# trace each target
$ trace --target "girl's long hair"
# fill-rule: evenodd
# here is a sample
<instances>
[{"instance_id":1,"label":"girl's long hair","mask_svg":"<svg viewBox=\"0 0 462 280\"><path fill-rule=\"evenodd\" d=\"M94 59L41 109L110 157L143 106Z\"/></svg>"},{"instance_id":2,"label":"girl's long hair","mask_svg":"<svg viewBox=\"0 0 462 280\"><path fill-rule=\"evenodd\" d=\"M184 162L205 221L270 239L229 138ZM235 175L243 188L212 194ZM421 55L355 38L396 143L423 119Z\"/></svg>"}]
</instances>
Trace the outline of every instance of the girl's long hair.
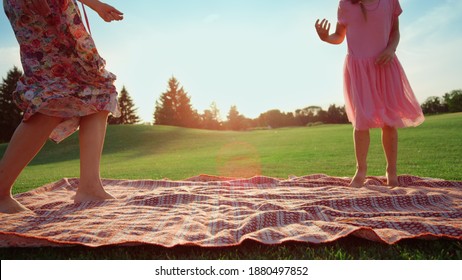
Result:
<instances>
[{"instance_id":1,"label":"girl's long hair","mask_svg":"<svg viewBox=\"0 0 462 280\"><path fill-rule=\"evenodd\" d=\"M366 21L367 19L367 11L362 1L363 0L350 0L353 4L357 4L359 3L361 7L362 12L365 19Z\"/></svg>"}]
</instances>

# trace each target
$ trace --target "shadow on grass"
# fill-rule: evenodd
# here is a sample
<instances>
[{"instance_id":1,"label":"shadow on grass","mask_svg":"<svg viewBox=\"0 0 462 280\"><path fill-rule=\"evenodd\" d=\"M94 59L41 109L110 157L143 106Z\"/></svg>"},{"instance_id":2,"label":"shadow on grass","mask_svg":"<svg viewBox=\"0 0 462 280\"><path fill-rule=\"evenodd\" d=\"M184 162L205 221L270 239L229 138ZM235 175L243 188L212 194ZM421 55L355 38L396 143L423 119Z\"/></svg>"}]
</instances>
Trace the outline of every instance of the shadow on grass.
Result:
<instances>
[{"instance_id":1,"label":"shadow on grass","mask_svg":"<svg viewBox=\"0 0 462 280\"><path fill-rule=\"evenodd\" d=\"M316 245L292 242L281 245L265 245L252 241L247 241L239 246L224 248L204 248L193 246L179 246L172 248L148 245L136 246L110 246L95 248L91 248L80 246L71 247L15 248L0 248L0 256L2 260L12 259L31 260L43 259L54 260L68 259L101 260L458 260L462 259L462 241L444 239L434 240L405 240L393 245L377 243L354 237L347 237L328 244Z\"/></svg>"}]
</instances>

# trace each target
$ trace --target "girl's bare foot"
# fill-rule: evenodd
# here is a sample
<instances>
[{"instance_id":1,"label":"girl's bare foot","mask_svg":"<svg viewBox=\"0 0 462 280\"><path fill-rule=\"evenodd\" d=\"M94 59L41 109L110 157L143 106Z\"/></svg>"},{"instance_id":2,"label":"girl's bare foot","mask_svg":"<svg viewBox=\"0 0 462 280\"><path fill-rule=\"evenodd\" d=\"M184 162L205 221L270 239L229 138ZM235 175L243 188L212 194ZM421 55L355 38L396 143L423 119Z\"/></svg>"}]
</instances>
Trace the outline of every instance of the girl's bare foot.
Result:
<instances>
[{"instance_id":1,"label":"girl's bare foot","mask_svg":"<svg viewBox=\"0 0 462 280\"><path fill-rule=\"evenodd\" d=\"M93 201L102 201L106 200L115 199L116 198L104 190L102 186L97 186L99 187L91 188L92 189L88 188L79 187L76 194L74 198L74 203Z\"/></svg>"},{"instance_id":2,"label":"girl's bare foot","mask_svg":"<svg viewBox=\"0 0 462 280\"><path fill-rule=\"evenodd\" d=\"M389 186L399 186L398 177L396 173L397 172L386 172L387 184Z\"/></svg>"},{"instance_id":3,"label":"girl's bare foot","mask_svg":"<svg viewBox=\"0 0 462 280\"><path fill-rule=\"evenodd\" d=\"M363 187L366 177L366 175L367 171L363 171L358 169L356 172L356 173L349 185L350 186L348 187L359 188Z\"/></svg>"},{"instance_id":4,"label":"girl's bare foot","mask_svg":"<svg viewBox=\"0 0 462 280\"><path fill-rule=\"evenodd\" d=\"M8 196L8 197L0 199L0 213L11 214L17 213L25 211L30 211L30 210L21 204L11 196Z\"/></svg>"}]
</instances>

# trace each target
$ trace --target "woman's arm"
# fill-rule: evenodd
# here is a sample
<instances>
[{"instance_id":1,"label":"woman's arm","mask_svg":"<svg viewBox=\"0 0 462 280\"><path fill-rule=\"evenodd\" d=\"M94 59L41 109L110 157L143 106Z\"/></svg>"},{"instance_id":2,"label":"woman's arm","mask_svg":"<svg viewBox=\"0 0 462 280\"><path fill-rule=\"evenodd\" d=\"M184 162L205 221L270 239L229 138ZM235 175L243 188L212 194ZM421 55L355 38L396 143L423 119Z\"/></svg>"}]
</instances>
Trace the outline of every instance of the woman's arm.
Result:
<instances>
[{"instance_id":1,"label":"woman's arm","mask_svg":"<svg viewBox=\"0 0 462 280\"><path fill-rule=\"evenodd\" d=\"M97 0L78 0L89 7L99 14L100 17L107 22L112 22L110 21L116 20L118 21L123 19L123 13L119 11L113 7L107 4Z\"/></svg>"},{"instance_id":2,"label":"woman's arm","mask_svg":"<svg viewBox=\"0 0 462 280\"><path fill-rule=\"evenodd\" d=\"M322 41L332 44L341 44L344 40L346 36L346 26L342 24L338 23L337 22L336 30L333 34L329 34L331 25L326 19L324 19L320 22L319 18L316 22L315 27L318 34L318 35Z\"/></svg>"},{"instance_id":3,"label":"woman's arm","mask_svg":"<svg viewBox=\"0 0 462 280\"><path fill-rule=\"evenodd\" d=\"M378 56L376 60L376 64L380 65L384 65L388 63L395 57L395 53L399 44L400 39L399 20L397 17L393 23L393 25L388 44L385 50Z\"/></svg>"}]
</instances>

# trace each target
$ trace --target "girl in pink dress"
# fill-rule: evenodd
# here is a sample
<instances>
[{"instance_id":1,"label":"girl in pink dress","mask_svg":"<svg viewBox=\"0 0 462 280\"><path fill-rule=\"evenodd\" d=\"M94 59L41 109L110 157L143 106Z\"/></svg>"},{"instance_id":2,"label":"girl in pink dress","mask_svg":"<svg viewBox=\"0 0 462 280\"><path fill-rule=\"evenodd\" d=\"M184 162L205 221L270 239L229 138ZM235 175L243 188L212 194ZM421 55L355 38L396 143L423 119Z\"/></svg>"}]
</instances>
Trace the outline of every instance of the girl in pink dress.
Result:
<instances>
[{"instance_id":1,"label":"girl in pink dress","mask_svg":"<svg viewBox=\"0 0 462 280\"><path fill-rule=\"evenodd\" d=\"M108 112L118 116L117 93L114 85L115 75L105 70L105 62L99 55L92 39L85 29L75 0L3 0L4 10L9 19L20 47L21 58L24 74L20 79L13 95L13 100L24 112L23 120L16 130L0 163L0 213L12 213L28 210L11 196L11 189L20 173L38 152L48 138L59 143L79 128L80 152L80 180L75 200L77 202L111 199L111 195L104 190L100 178L99 166L105 134ZM106 22L123 19L122 13L111 6L96 0L79 0L96 11Z\"/></svg>"},{"instance_id":2,"label":"girl in pink dress","mask_svg":"<svg viewBox=\"0 0 462 280\"><path fill-rule=\"evenodd\" d=\"M421 125L424 120L420 105L416 99L403 69L395 53L400 40L399 17L402 11L398 0L340 0L338 11L338 20L335 32L330 34L330 24L326 19L316 21L315 28L321 40L331 44L341 44L346 36L348 43L348 53L345 61L344 72L344 92L347 115L354 128L354 139L357 168L356 173L349 186L360 187L364 184L367 172L367 155L370 141L369 128L382 128L382 142L387 161L386 177L388 185L398 185L397 168L398 135L397 128Z\"/></svg>"}]
</instances>

